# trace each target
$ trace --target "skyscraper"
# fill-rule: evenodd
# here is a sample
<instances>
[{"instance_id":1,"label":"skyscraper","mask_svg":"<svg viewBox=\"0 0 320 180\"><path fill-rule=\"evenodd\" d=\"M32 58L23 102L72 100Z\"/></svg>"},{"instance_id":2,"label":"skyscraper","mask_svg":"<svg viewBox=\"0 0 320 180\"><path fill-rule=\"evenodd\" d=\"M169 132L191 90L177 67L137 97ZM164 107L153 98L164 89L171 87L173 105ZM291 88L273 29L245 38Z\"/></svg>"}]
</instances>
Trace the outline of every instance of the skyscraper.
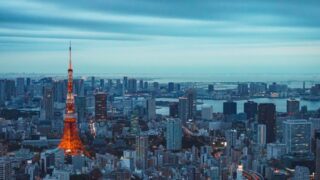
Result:
<instances>
[{"instance_id":1,"label":"skyscraper","mask_svg":"<svg viewBox=\"0 0 320 180\"><path fill-rule=\"evenodd\" d=\"M144 89L147 90L148 90L148 82L146 80L144 83Z\"/></svg>"},{"instance_id":2,"label":"skyscraper","mask_svg":"<svg viewBox=\"0 0 320 180\"><path fill-rule=\"evenodd\" d=\"M196 94L196 90L192 88L193 89L188 89L186 92L187 102L188 106L187 104L188 112L188 119L191 119L195 118L196 114L196 99L197 101Z\"/></svg>"},{"instance_id":3,"label":"skyscraper","mask_svg":"<svg viewBox=\"0 0 320 180\"><path fill-rule=\"evenodd\" d=\"M15 82L14 80L6 80L5 87L6 100L10 100L14 97L16 93L16 89Z\"/></svg>"},{"instance_id":4,"label":"skyscraper","mask_svg":"<svg viewBox=\"0 0 320 180\"><path fill-rule=\"evenodd\" d=\"M226 140L227 144L227 155L230 155L231 151L231 149L235 147L236 146L237 134L237 130L233 129L228 129L230 130L226 130L225 133Z\"/></svg>"},{"instance_id":5,"label":"skyscraper","mask_svg":"<svg viewBox=\"0 0 320 180\"><path fill-rule=\"evenodd\" d=\"M68 79L68 90L66 104L66 110L64 123L64 127L63 136L58 147L63 150L66 154L71 155L77 155L82 154L84 153L88 155L82 143L78 133L77 122L75 111L74 97L73 92L73 72L71 58L71 45L70 43L69 52L69 58Z\"/></svg>"},{"instance_id":6,"label":"skyscraper","mask_svg":"<svg viewBox=\"0 0 320 180\"><path fill-rule=\"evenodd\" d=\"M168 150L180 150L182 145L182 127L181 120L176 118L168 118L166 124L166 146Z\"/></svg>"},{"instance_id":7,"label":"skyscraper","mask_svg":"<svg viewBox=\"0 0 320 180\"><path fill-rule=\"evenodd\" d=\"M111 89L113 85L113 80L112 79L108 79L108 84L107 84L109 89Z\"/></svg>"},{"instance_id":8,"label":"skyscraper","mask_svg":"<svg viewBox=\"0 0 320 180\"><path fill-rule=\"evenodd\" d=\"M300 102L298 100L294 99L288 99L287 102L287 112L289 115L293 115L297 113L299 113L300 109Z\"/></svg>"},{"instance_id":9,"label":"skyscraper","mask_svg":"<svg viewBox=\"0 0 320 180\"><path fill-rule=\"evenodd\" d=\"M307 120L302 119L300 120L287 120L283 122L284 126L284 136L283 136L285 144L287 145L287 153L293 154L294 155L298 154L301 155L305 155L311 153L311 129L312 123L307 121Z\"/></svg>"},{"instance_id":10,"label":"skyscraper","mask_svg":"<svg viewBox=\"0 0 320 180\"><path fill-rule=\"evenodd\" d=\"M272 103L262 103L258 105L258 123L261 124L265 124L266 126L267 143L270 143L275 141L276 137L276 108L274 104Z\"/></svg>"},{"instance_id":11,"label":"skyscraper","mask_svg":"<svg viewBox=\"0 0 320 180\"><path fill-rule=\"evenodd\" d=\"M75 100L76 104L76 110L78 117L78 122L80 123L85 122L86 114L86 97L84 96L76 96Z\"/></svg>"},{"instance_id":12,"label":"skyscraper","mask_svg":"<svg viewBox=\"0 0 320 180\"><path fill-rule=\"evenodd\" d=\"M20 77L18 78L17 78L16 93L17 97L18 96L24 95L25 87L25 81L24 83L25 79L21 77Z\"/></svg>"},{"instance_id":13,"label":"skyscraper","mask_svg":"<svg viewBox=\"0 0 320 180\"><path fill-rule=\"evenodd\" d=\"M148 136L137 136L136 139L136 165L137 169L140 169L145 170L147 168L147 164L148 146Z\"/></svg>"},{"instance_id":14,"label":"skyscraper","mask_svg":"<svg viewBox=\"0 0 320 180\"><path fill-rule=\"evenodd\" d=\"M174 83L173 82L169 82L168 85L168 92L170 92L174 91Z\"/></svg>"},{"instance_id":15,"label":"skyscraper","mask_svg":"<svg viewBox=\"0 0 320 180\"><path fill-rule=\"evenodd\" d=\"M125 76L123 78L123 86L125 93L127 91L128 85L128 78L129 77Z\"/></svg>"},{"instance_id":16,"label":"skyscraper","mask_svg":"<svg viewBox=\"0 0 320 180\"><path fill-rule=\"evenodd\" d=\"M258 124L257 137L257 144L260 145L266 145L266 125L264 124Z\"/></svg>"},{"instance_id":17,"label":"skyscraper","mask_svg":"<svg viewBox=\"0 0 320 180\"><path fill-rule=\"evenodd\" d=\"M6 96L5 92L6 86L5 87L6 81L1 79L0 82L0 105L4 104L4 103L6 100Z\"/></svg>"},{"instance_id":18,"label":"skyscraper","mask_svg":"<svg viewBox=\"0 0 320 180\"><path fill-rule=\"evenodd\" d=\"M144 83L143 79L140 79L139 82L139 90L143 90L144 88Z\"/></svg>"},{"instance_id":19,"label":"skyscraper","mask_svg":"<svg viewBox=\"0 0 320 180\"><path fill-rule=\"evenodd\" d=\"M233 115L237 114L237 103L232 101L227 101L223 103L223 114L226 115Z\"/></svg>"},{"instance_id":20,"label":"skyscraper","mask_svg":"<svg viewBox=\"0 0 320 180\"><path fill-rule=\"evenodd\" d=\"M74 89L73 87L74 94L76 94L78 96L84 96L84 80L82 79L76 79L73 81Z\"/></svg>"},{"instance_id":21,"label":"skyscraper","mask_svg":"<svg viewBox=\"0 0 320 180\"><path fill-rule=\"evenodd\" d=\"M154 120L156 117L156 103L154 98L151 97L147 99L146 102L146 103L147 119L150 120Z\"/></svg>"},{"instance_id":22,"label":"skyscraper","mask_svg":"<svg viewBox=\"0 0 320 180\"><path fill-rule=\"evenodd\" d=\"M137 80L132 78L128 80L128 88L127 86L128 93L136 93L137 91Z\"/></svg>"},{"instance_id":23,"label":"skyscraper","mask_svg":"<svg viewBox=\"0 0 320 180\"><path fill-rule=\"evenodd\" d=\"M99 85L101 90L104 90L105 86L105 82L104 79L100 79L100 85Z\"/></svg>"},{"instance_id":24,"label":"skyscraper","mask_svg":"<svg viewBox=\"0 0 320 180\"><path fill-rule=\"evenodd\" d=\"M54 116L54 107L53 92L53 88L50 86L45 86L43 92L44 90L43 95L43 99L42 103L43 109L45 113L45 120L50 121L52 121Z\"/></svg>"},{"instance_id":25,"label":"skyscraper","mask_svg":"<svg viewBox=\"0 0 320 180\"><path fill-rule=\"evenodd\" d=\"M91 78L91 86L92 90L95 90L95 77L93 75Z\"/></svg>"},{"instance_id":26,"label":"skyscraper","mask_svg":"<svg viewBox=\"0 0 320 180\"><path fill-rule=\"evenodd\" d=\"M100 121L106 121L107 117L107 107L106 109L107 103L107 94L102 92L100 92L95 94L95 120L99 122Z\"/></svg>"},{"instance_id":27,"label":"skyscraper","mask_svg":"<svg viewBox=\"0 0 320 180\"><path fill-rule=\"evenodd\" d=\"M54 101L57 102L61 102L59 103L65 102L67 93L66 88L67 90L66 84L64 80L57 80L59 81L54 81L53 85L54 91Z\"/></svg>"},{"instance_id":28,"label":"skyscraper","mask_svg":"<svg viewBox=\"0 0 320 180\"><path fill-rule=\"evenodd\" d=\"M247 116L247 119L254 119L257 113L258 109L258 104L256 102L252 101L248 101L244 103L244 112Z\"/></svg>"},{"instance_id":29,"label":"skyscraper","mask_svg":"<svg viewBox=\"0 0 320 180\"><path fill-rule=\"evenodd\" d=\"M178 117L179 113L179 103L177 102L171 102L169 105L169 116L173 118L174 118Z\"/></svg>"},{"instance_id":30,"label":"skyscraper","mask_svg":"<svg viewBox=\"0 0 320 180\"><path fill-rule=\"evenodd\" d=\"M184 122L186 122L188 119L188 99L185 97L180 97L179 100L179 118Z\"/></svg>"}]
</instances>

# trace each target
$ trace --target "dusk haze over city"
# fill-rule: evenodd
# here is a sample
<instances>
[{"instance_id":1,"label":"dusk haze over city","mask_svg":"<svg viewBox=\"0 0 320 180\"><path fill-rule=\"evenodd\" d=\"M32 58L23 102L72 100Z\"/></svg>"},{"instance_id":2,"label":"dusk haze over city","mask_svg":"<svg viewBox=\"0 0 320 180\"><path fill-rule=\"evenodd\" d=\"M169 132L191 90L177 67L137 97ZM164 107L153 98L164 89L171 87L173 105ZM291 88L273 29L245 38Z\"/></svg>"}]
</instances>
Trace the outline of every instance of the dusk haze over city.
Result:
<instances>
[{"instance_id":1,"label":"dusk haze over city","mask_svg":"<svg viewBox=\"0 0 320 180\"><path fill-rule=\"evenodd\" d=\"M0 180L198 180L320 180L320 1L314 0L299 1L253 0L233 0L229 1L209 0L76 0L3 0L0 4Z\"/></svg>"}]
</instances>

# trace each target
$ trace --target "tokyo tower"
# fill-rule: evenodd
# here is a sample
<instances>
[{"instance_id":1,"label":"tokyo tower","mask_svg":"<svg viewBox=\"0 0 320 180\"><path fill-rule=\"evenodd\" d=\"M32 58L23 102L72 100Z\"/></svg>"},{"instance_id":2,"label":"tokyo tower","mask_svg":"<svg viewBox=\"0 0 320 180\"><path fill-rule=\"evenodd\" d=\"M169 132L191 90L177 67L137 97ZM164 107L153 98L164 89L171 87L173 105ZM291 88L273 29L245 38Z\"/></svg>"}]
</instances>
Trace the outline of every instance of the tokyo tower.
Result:
<instances>
[{"instance_id":1,"label":"tokyo tower","mask_svg":"<svg viewBox=\"0 0 320 180\"><path fill-rule=\"evenodd\" d=\"M64 125L63 136L59 145L58 148L64 150L65 154L70 155L74 155L87 154L83 144L82 143L78 133L77 122L75 110L74 96L73 93L73 72L71 58L71 44L70 42L69 51L69 61L68 76L67 93L66 106L66 110L64 120Z\"/></svg>"}]
</instances>

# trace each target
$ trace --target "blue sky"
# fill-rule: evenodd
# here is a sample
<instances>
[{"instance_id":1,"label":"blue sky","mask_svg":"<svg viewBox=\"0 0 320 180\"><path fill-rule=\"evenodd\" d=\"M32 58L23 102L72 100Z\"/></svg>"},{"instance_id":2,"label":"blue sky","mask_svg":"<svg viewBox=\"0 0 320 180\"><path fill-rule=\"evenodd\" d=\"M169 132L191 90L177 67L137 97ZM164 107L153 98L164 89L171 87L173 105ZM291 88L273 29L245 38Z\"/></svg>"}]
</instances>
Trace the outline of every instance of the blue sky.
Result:
<instances>
[{"instance_id":1,"label":"blue sky","mask_svg":"<svg viewBox=\"0 0 320 180\"><path fill-rule=\"evenodd\" d=\"M69 39L73 45L73 59L76 73L210 73L319 73L320 61L320 1L275 1L271 0L265 1L238 0L234 1L202 0L96 0L92 1L84 0L71 1L65 0L27 0L17 0L13 1L1 1L0 6L0 72L53 73L64 73L67 67L68 49Z\"/></svg>"}]
</instances>

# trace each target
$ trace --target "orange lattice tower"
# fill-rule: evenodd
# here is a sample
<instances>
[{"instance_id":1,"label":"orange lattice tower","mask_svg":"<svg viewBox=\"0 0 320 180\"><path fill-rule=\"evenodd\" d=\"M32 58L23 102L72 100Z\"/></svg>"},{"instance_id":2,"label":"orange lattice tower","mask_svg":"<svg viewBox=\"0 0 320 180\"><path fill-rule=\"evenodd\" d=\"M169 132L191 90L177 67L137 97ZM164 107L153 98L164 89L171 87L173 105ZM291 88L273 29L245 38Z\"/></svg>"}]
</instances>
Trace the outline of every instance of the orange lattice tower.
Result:
<instances>
[{"instance_id":1,"label":"orange lattice tower","mask_svg":"<svg viewBox=\"0 0 320 180\"><path fill-rule=\"evenodd\" d=\"M82 143L78 133L77 122L75 110L74 98L73 91L73 72L71 58L71 44L70 42L69 53L69 58L68 79L68 83L67 88L68 88L66 104L66 110L64 120L64 129L63 136L60 143L58 147L63 150L66 154L70 155L74 155L87 154L83 144Z\"/></svg>"}]
</instances>

